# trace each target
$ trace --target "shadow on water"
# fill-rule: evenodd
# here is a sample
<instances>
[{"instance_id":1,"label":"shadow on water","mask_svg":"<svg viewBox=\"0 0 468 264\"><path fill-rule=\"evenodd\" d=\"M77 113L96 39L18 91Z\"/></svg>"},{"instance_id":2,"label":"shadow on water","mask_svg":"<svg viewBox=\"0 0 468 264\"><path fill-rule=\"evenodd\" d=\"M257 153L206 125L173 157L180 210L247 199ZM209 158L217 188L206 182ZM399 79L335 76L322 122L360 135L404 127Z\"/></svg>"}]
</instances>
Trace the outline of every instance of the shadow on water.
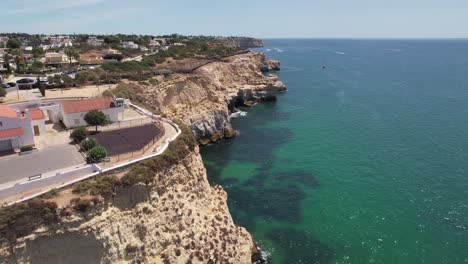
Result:
<instances>
[{"instance_id":1,"label":"shadow on water","mask_svg":"<svg viewBox=\"0 0 468 264\"><path fill-rule=\"evenodd\" d=\"M289 225L300 224L303 220L301 209L302 202L305 198L305 188L310 189L319 188L319 181L310 172L290 167L281 168L281 171L274 170L273 166L276 164L275 151L292 138L294 134L288 128L280 127L268 127L267 120L288 119L287 114L277 112L271 104L267 104L260 111L253 114L249 113L248 117L240 120L234 120L233 127L240 130L240 136L233 140L224 141L213 145L202 148L202 153L205 163L210 183L222 185L229 195L228 202L229 208L237 224L245 227L253 233L258 225L257 221L278 222L286 223ZM296 256L310 254L311 260L306 260L301 257L304 262L289 262L293 263L325 263L331 255L329 247L314 238L309 234L303 234L295 230L283 229L273 229L262 236L272 241L276 249L294 259L294 252L304 251ZM231 177L222 177L223 170L232 162L243 164L255 164L255 170L247 172L240 170L237 175L245 180ZM293 249L291 245L296 245L297 249ZM247 173L248 178L243 177Z\"/></svg>"}]
</instances>

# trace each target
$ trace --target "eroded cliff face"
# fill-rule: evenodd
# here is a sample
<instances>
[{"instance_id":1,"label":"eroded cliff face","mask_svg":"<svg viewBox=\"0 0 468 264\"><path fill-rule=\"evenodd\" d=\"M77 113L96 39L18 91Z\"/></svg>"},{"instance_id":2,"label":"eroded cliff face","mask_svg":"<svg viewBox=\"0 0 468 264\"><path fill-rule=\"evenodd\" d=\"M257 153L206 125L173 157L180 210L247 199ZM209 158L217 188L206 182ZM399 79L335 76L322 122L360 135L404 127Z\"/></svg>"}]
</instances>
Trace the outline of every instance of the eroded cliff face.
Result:
<instances>
[{"instance_id":1,"label":"eroded cliff face","mask_svg":"<svg viewBox=\"0 0 468 264\"><path fill-rule=\"evenodd\" d=\"M157 174L153 183L149 185L139 185L119 190L113 201L92 211L85 215L75 215L66 218L58 225L51 228L38 230L32 235L18 241L11 256L7 248L2 249L0 263L144 263L252 263L252 255L256 253L255 245L249 233L243 228L235 225L229 213L226 202L227 196L225 192L220 186L210 187L201 158L197 149L178 164Z\"/></svg>"},{"instance_id":2,"label":"eroded cliff face","mask_svg":"<svg viewBox=\"0 0 468 264\"><path fill-rule=\"evenodd\" d=\"M255 52L250 53L234 56L223 62L214 62L199 68L192 74L175 74L161 80L159 85L140 87L136 90L143 92L146 104L150 105L170 118L179 119L191 127L193 132L201 144L213 142L225 137L232 137L235 133L230 123L230 115L238 105L251 105L257 102L271 100L275 100L278 92L286 90L284 84L275 76L264 76L260 68L273 63L266 60L264 54Z\"/></svg>"}]
</instances>

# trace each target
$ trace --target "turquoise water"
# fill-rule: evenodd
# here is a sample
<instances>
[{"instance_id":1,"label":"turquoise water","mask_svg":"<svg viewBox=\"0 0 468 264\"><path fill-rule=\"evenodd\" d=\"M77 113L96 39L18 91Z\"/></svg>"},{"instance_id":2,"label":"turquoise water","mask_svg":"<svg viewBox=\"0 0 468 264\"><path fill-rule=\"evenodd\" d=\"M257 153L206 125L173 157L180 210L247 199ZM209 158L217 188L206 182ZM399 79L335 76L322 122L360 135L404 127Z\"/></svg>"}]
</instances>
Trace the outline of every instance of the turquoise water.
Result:
<instances>
[{"instance_id":1,"label":"turquoise water","mask_svg":"<svg viewBox=\"0 0 468 264\"><path fill-rule=\"evenodd\" d=\"M248 116L233 120L233 125L241 133L236 139L205 147L202 151L211 184L222 184L228 194L229 207L236 223L247 228L269 255L269 263L468 263L468 41L407 41L323 40L268 40L264 49L269 57L282 60L282 71L278 74L290 90L279 96L277 102L260 104L253 108L243 109L248 112Z\"/></svg>"}]
</instances>

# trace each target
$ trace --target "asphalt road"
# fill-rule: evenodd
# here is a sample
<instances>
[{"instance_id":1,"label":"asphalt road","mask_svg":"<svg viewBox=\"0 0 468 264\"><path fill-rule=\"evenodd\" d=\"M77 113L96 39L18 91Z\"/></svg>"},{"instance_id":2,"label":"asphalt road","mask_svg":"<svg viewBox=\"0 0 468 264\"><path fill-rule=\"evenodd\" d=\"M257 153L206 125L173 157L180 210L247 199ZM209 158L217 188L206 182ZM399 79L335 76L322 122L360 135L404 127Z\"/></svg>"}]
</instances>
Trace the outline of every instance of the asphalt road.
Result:
<instances>
[{"instance_id":1,"label":"asphalt road","mask_svg":"<svg viewBox=\"0 0 468 264\"><path fill-rule=\"evenodd\" d=\"M6 183L23 179L35 175L83 164L85 163L84 159L75 146L67 144L53 146L21 156L15 155L0 158L0 185Z\"/></svg>"}]
</instances>

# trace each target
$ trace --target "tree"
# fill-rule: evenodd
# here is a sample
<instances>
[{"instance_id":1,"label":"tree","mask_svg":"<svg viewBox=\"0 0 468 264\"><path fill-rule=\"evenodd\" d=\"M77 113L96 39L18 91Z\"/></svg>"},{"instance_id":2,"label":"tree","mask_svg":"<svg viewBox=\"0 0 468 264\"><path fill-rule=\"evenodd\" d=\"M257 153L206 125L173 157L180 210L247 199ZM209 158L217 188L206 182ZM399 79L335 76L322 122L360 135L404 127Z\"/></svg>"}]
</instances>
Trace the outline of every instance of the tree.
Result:
<instances>
[{"instance_id":1,"label":"tree","mask_svg":"<svg viewBox=\"0 0 468 264\"><path fill-rule=\"evenodd\" d=\"M88 125L91 125L96 127L96 133L97 131L97 127L100 126L108 124L109 122L107 119L107 118L103 112L96 110L91 110L91 111L87 113L84 117L84 119Z\"/></svg>"},{"instance_id":2,"label":"tree","mask_svg":"<svg viewBox=\"0 0 468 264\"><path fill-rule=\"evenodd\" d=\"M88 138L84 140L81 143L82 148L87 151L95 147L96 145L97 147L97 141L93 138Z\"/></svg>"},{"instance_id":3,"label":"tree","mask_svg":"<svg viewBox=\"0 0 468 264\"><path fill-rule=\"evenodd\" d=\"M5 89L1 87L0 88L0 97L5 97L7 93Z\"/></svg>"},{"instance_id":4,"label":"tree","mask_svg":"<svg viewBox=\"0 0 468 264\"><path fill-rule=\"evenodd\" d=\"M119 37L115 36L107 36L104 38L104 42L107 44L119 44L121 41Z\"/></svg>"},{"instance_id":5,"label":"tree","mask_svg":"<svg viewBox=\"0 0 468 264\"><path fill-rule=\"evenodd\" d=\"M65 50L65 54L67 55L69 59L70 65L72 64L73 60L74 59L78 60L79 58L79 54L77 50L72 47L67 47Z\"/></svg>"},{"instance_id":6,"label":"tree","mask_svg":"<svg viewBox=\"0 0 468 264\"><path fill-rule=\"evenodd\" d=\"M105 148L99 145L98 145L94 147L89 151L88 160L89 163L95 163L99 162L107 156L107 152Z\"/></svg>"},{"instance_id":7,"label":"tree","mask_svg":"<svg viewBox=\"0 0 468 264\"><path fill-rule=\"evenodd\" d=\"M32 53L34 58L38 58L42 56L43 54L44 56L44 52L43 48L39 47L36 47L32 49Z\"/></svg>"},{"instance_id":8,"label":"tree","mask_svg":"<svg viewBox=\"0 0 468 264\"><path fill-rule=\"evenodd\" d=\"M7 41L7 48L14 49L19 49L21 46L21 41L17 39L12 38Z\"/></svg>"},{"instance_id":9,"label":"tree","mask_svg":"<svg viewBox=\"0 0 468 264\"><path fill-rule=\"evenodd\" d=\"M32 67L32 71L41 71L43 67L43 63L39 61L34 61L32 64L31 69Z\"/></svg>"},{"instance_id":10,"label":"tree","mask_svg":"<svg viewBox=\"0 0 468 264\"><path fill-rule=\"evenodd\" d=\"M77 127L79 128L75 128L70 135L70 138L76 142L79 143L83 141L86 137L87 135L87 131L85 127Z\"/></svg>"},{"instance_id":11,"label":"tree","mask_svg":"<svg viewBox=\"0 0 468 264\"><path fill-rule=\"evenodd\" d=\"M42 96L45 97L45 93L46 93L44 84L41 82L39 77L37 77L37 86Z\"/></svg>"}]
</instances>

